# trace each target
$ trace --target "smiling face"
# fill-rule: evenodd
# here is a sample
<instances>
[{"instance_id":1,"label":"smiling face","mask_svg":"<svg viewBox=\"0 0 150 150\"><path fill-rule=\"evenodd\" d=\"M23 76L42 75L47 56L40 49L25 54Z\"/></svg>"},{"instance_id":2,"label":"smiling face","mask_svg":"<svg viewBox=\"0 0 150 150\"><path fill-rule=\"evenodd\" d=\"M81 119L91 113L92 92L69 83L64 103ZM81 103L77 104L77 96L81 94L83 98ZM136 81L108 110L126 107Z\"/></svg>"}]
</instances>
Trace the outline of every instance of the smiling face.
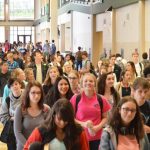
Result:
<instances>
[{"instance_id":1,"label":"smiling face","mask_svg":"<svg viewBox=\"0 0 150 150\"><path fill-rule=\"evenodd\" d=\"M129 82L131 79L131 72L130 71L126 71L123 77L124 81Z\"/></svg>"},{"instance_id":2,"label":"smiling face","mask_svg":"<svg viewBox=\"0 0 150 150\"><path fill-rule=\"evenodd\" d=\"M21 84L19 82L15 81L14 82L11 86L10 89L12 92L13 93L17 93L21 91Z\"/></svg>"},{"instance_id":3,"label":"smiling face","mask_svg":"<svg viewBox=\"0 0 150 150\"><path fill-rule=\"evenodd\" d=\"M30 102L30 104L38 104L39 100L40 102L41 96L41 91L39 87L35 86L31 87L29 94Z\"/></svg>"},{"instance_id":4,"label":"smiling face","mask_svg":"<svg viewBox=\"0 0 150 150\"><path fill-rule=\"evenodd\" d=\"M84 90L89 91L94 91L95 89L95 83L96 85L94 77L92 75L88 74L89 75L84 75L82 85L84 89Z\"/></svg>"},{"instance_id":5,"label":"smiling face","mask_svg":"<svg viewBox=\"0 0 150 150\"><path fill-rule=\"evenodd\" d=\"M52 81L55 81L59 74L58 70L56 68L52 68L51 70L50 68L49 75Z\"/></svg>"},{"instance_id":6,"label":"smiling face","mask_svg":"<svg viewBox=\"0 0 150 150\"><path fill-rule=\"evenodd\" d=\"M123 125L128 126L133 119L134 119L136 112L136 104L132 102L128 102L124 103L121 107L120 110L119 110Z\"/></svg>"},{"instance_id":7,"label":"smiling face","mask_svg":"<svg viewBox=\"0 0 150 150\"><path fill-rule=\"evenodd\" d=\"M61 79L58 84L58 90L61 96L61 97L65 97L65 96L67 93L69 89L69 87L68 83L65 79Z\"/></svg>"},{"instance_id":8,"label":"smiling face","mask_svg":"<svg viewBox=\"0 0 150 150\"><path fill-rule=\"evenodd\" d=\"M78 85L78 78L75 73L70 73L68 76L69 82L72 88L73 87L77 87Z\"/></svg>"},{"instance_id":9,"label":"smiling face","mask_svg":"<svg viewBox=\"0 0 150 150\"><path fill-rule=\"evenodd\" d=\"M110 87L109 88L113 87L114 83L114 77L113 73L109 74L108 73L106 80L106 87Z\"/></svg>"}]
</instances>

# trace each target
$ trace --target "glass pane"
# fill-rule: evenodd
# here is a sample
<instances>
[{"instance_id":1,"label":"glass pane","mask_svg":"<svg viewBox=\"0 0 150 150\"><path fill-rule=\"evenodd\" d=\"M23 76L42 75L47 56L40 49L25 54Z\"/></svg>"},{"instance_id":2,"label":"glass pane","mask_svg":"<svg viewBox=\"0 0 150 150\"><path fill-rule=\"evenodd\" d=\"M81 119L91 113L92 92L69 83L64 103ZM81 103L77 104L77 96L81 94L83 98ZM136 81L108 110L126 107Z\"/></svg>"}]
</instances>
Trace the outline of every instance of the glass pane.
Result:
<instances>
[{"instance_id":1,"label":"glass pane","mask_svg":"<svg viewBox=\"0 0 150 150\"><path fill-rule=\"evenodd\" d=\"M31 42L30 36L25 36L25 41L27 44L30 40Z\"/></svg>"},{"instance_id":2,"label":"glass pane","mask_svg":"<svg viewBox=\"0 0 150 150\"><path fill-rule=\"evenodd\" d=\"M24 36L19 36L19 39L18 40L23 43L24 43Z\"/></svg>"},{"instance_id":3,"label":"glass pane","mask_svg":"<svg viewBox=\"0 0 150 150\"><path fill-rule=\"evenodd\" d=\"M29 31L25 31L25 35L31 35L31 30L27 30Z\"/></svg>"},{"instance_id":4,"label":"glass pane","mask_svg":"<svg viewBox=\"0 0 150 150\"><path fill-rule=\"evenodd\" d=\"M4 20L4 0L0 0L0 20Z\"/></svg>"},{"instance_id":5,"label":"glass pane","mask_svg":"<svg viewBox=\"0 0 150 150\"><path fill-rule=\"evenodd\" d=\"M10 20L16 20L14 19L21 20L25 20L25 19L29 20L33 20L34 18L34 0L9 0L9 7L10 5L9 9L10 15Z\"/></svg>"},{"instance_id":6,"label":"glass pane","mask_svg":"<svg viewBox=\"0 0 150 150\"><path fill-rule=\"evenodd\" d=\"M24 30L24 27L18 27L18 31Z\"/></svg>"},{"instance_id":7,"label":"glass pane","mask_svg":"<svg viewBox=\"0 0 150 150\"><path fill-rule=\"evenodd\" d=\"M31 27L25 27L25 30L31 30Z\"/></svg>"},{"instance_id":8,"label":"glass pane","mask_svg":"<svg viewBox=\"0 0 150 150\"><path fill-rule=\"evenodd\" d=\"M18 30L18 35L24 35L24 30Z\"/></svg>"}]
</instances>

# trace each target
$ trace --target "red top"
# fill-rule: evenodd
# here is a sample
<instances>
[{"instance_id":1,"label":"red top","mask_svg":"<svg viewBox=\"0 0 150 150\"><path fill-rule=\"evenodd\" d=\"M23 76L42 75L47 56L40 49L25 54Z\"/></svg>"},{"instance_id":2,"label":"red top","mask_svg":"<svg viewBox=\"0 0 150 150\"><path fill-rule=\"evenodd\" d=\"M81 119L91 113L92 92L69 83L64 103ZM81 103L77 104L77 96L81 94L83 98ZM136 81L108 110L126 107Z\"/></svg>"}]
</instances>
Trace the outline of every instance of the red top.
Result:
<instances>
[{"instance_id":1,"label":"red top","mask_svg":"<svg viewBox=\"0 0 150 150\"><path fill-rule=\"evenodd\" d=\"M31 143L36 142L37 141L42 142L42 139L41 134L38 128L35 128L32 133L29 137L24 146L24 149L22 150L28 150ZM89 150L89 147L86 135L84 129L80 135L81 150Z\"/></svg>"}]
</instances>

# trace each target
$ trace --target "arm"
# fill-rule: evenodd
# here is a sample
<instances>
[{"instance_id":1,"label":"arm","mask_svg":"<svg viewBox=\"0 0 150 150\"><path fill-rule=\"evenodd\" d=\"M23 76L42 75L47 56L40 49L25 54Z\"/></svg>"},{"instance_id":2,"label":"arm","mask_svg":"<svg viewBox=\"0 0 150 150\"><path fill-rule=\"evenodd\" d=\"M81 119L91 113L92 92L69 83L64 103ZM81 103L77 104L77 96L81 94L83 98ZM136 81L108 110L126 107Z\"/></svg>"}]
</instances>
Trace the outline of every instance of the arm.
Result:
<instances>
[{"instance_id":1,"label":"arm","mask_svg":"<svg viewBox=\"0 0 150 150\"><path fill-rule=\"evenodd\" d=\"M23 147L26 141L26 139L22 133L23 123L22 117L23 118L21 110L21 106L20 106L18 107L17 107L14 118L14 131L16 138L17 139L20 144L21 142L21 144Z\"/></svg>"},{"instance_id":2,"label":"arm","mask_svg":"<svg viewBox=\"0 0 150 150\"><path fill-rule=\"evenodd\" d=\"M147 134L150 133L150 127L148 125L144 125L144 129Z\"/></svg>"},{"instance_id":3,"label":"arm","mask_svg":"<svg viewBox=\"0 0 150 150\"><path fill-rule=\"evenodd\" d=\"M87 138L84 130L83 130L80 136L81 150L89 150L89 146Z\"/></svg>"},{"instance_id":4,"label":"arm","mask_svg":"<svg viewBox=\"0 0 150 150\"><path fill-rule=\"evenodd\" d=\"M9 114L9 110L7 105L6 100L3 102L2 103L0 115L0 120L2 124L5 124L10 118L11 120L11 116ZM9 98L8 96L7 98Z\"/></svg>"},{"instance_id":5,"label":"arm","mask_svg":"<svg viewBox=\"0 0 150 150\"><path fill-rule=\"evenodd\" d=\"M42 138L40 132L38 128L35 128L29 137L24 146L24 149L22 150L29 150L29 148L30 144L37 141L41 142L42 140Z\"/></svg>"},{"instance_id":6,"label":"arm","mask_svg":"<svg viewBox=\"0 0 150 150\"><path fill-rule=\"evenodd\" d=\"M95 133L97 132L104 127L104 126L107 122L108 118L107 119L107 115L108 117L107 112L106 112L102 114L102 119L98 125L96 125L91 128Z\"/></svg>"},{"instance_id":7,"label":"arm","mask_svg":"<svg viewBox=\"0 0 150 150\"><path fill-rule=\"evenodd\" d=\"M110 141L110 136L108 132L107 131L103 131L102 134L100 145L100 150L111 150Z\"/></svg>"}]
</instances>

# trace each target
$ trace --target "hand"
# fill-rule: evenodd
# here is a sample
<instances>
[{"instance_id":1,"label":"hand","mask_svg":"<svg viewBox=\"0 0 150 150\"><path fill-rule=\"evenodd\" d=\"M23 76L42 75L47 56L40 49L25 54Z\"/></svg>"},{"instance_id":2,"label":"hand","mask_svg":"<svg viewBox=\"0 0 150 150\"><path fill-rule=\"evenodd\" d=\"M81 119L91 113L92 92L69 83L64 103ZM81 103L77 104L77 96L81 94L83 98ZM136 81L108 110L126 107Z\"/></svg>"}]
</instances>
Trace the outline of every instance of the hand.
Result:
<instances>
[{"instance_id":1,"label":"hand","mask_svg":"<svg viewBox=\"0 0 150 150\"><path fill-rule=\"evenodd\" d=\"M45 112L49 112L47 111L51 108L46 104L42 104L44 105L43 110Z\"/></svg>"},{"instance_id":2,"label":"hand","mask_svg":"<svg viewBox=\"0 0 150 150\"><path fill-rule=\"evenodd\" d=\"M93 126L93 122L91 120L87 120L89 121L86 121L86 126L85 124L86 128L92 128Z\"/></svg>"},{"instance_id":3,"label":"hand","mask_svg":"<svg viewBox=\"0 0 150 150\"><path fill-rule=\"evenodd\" d=\"M150 127L146 125L144 125L144 130L146 133L150 133Z\"/></svg>"}]
</instances>

